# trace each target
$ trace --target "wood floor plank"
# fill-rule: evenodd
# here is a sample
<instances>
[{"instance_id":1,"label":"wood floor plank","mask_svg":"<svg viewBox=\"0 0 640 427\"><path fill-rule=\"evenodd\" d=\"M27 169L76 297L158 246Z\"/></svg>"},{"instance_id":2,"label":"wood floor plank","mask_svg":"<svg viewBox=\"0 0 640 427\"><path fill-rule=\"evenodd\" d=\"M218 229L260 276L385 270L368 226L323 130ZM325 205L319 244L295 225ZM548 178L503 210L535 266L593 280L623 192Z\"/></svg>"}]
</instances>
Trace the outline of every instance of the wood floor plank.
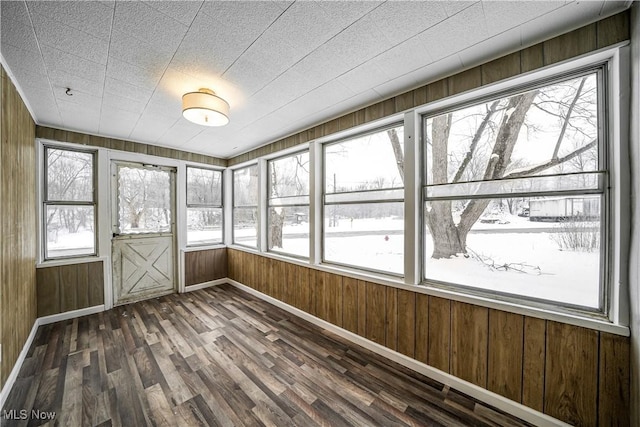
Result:
<instances>
[{"instance_id":1,"label":"wood floor plank","mask_svg":"<svg viewBox=\"0 0 640 427\"><path fill-rule=\"evenodd\" d=\"M309 323L236 288L223 285L180 295L172 295L119 307L109 311L40 327L3 410L30 409L56 412L56 418L48 425L99 426L309 426L395 426L506 425L523 426L527 424L338 336ZM349 311L347 324L354 331L363 332L361 322L370 307L389 303L389 296L379 292L377 285L349 281L341 286L353 301L345 306ZM381 338L385 337L385 323L381 320L379 328L367 332ZM29 424L16 420L2 419L3 427ZM392 295L389 310L395 310Z\"/></svg>"}]
</instances>

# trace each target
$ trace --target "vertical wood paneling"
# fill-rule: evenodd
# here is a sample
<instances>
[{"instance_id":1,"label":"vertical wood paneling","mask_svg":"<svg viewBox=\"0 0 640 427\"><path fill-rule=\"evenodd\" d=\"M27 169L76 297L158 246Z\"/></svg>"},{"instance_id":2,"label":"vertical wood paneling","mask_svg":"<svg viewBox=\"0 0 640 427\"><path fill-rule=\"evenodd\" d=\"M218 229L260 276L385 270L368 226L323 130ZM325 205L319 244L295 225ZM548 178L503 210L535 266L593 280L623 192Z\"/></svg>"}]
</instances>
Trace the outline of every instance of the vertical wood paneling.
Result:
<instances>
[{"instance_id":1,"label":"vertical wood paneling","mask_svg":"<svg viewBox=\"0 0 640 427\"><path fill-rule=\"evenodd\" d=\"M481 70L482 76L481 75L482 84L485 85L515 76L521 73L521 61L520 52L515 52L515 53L499 58L481 66Z\"/></svg>"},{"instance_id":2,"label":"vertical wood paneling","mask_svg":"<svg viewBox=\"0 0 640 427\"><path fill-rule=\"evenodd\" d=\"M547 320L545 383L544 413L574 425L587 426L597 426L598 352L598 332L583 328Z\"/></svg>"},{"instance_id":3,"label":"vertical wood paneling","mask_svg":"<svg viewBox=\"0 0 640 427\"><path fill-rule=\"evenodd\" d=\"M40 317L104 304L104 294L103 261L84 263L42 268L38 269L36 277L37 295L37 312Z\"/></svg>"},{"instance_id":4,"label":"vertical wood paneling","mask_svg":"<svg viewBox=\"0 0 640 427\"><path fill-rule=\"evenodd\" d=\"M524 337L523 360L522 374L523 380L522 402L523 404L541 412L544 410L544 384L546 341L546 321L541 319L526 317L524 320Z\"/></svg>"},{"instance_id":5,"label":"vertical wood paneling","mask_svg":"<svg viewBox=\"0 0 640 427\"><path fill-rule=\"evenodd\" d=\"M343 314L343 299L342 276L335 274L323 272L324 290L323 298L324 302L324 308L326 316L326 320L338 326L342 326Z\"/></svg>"},{"instance_id":6,"label":"vertical wood paneling","mask_svg":"<svg viewBox=\"0 0 640 427\"><path fill-rule=\"evenodd\" d=\"M386 312L386 297L385 286L379 285L368 282L366 284L366 333L365 337L374 342L384 345L385 343L385 321L384 316Z\"/></svg>"},{"instance_id":7,"label":"vertical wood paneling","mask_svg":"<svg viewBox=\"0 0 640 427\"><path fill-rule=\"evenodd\" d=\"M385 346L393 350L397 350L398 336L398 297L397 299L398 289L391 287L386 287L386 297L385 330Z\"/></svg>"},{"instance_id":8,"label":"vertical wood paneling","mask_svg":"<svg viewBox=\"0 0 640 427\"><path fill-rule=\"evenodd\" d=\"M199 284L227 277L227 249L225 248L207 250L186 252L185 255L185 285L188 286Z\"/></svg>"},{"instance_id":9,"label":"vertical wood paneling","mask_svg":"<svg viewBox=\"0 0 640 427\"><path fill-rule=\"evenodd\" d=\"M628 40L630 32L630 23L629 14L625 13L620 13L604 19L597 22L597 48L603 48L610 45Z\"/></svg>"},{"instance_id":10,"label":"vertical wood paneling","mask_svg":"<svg viewBox=\"0 0 640 427\"><path fill-rule=\"evenodd\" d=\"M491 309L489 313L489 346L488 369L488 389L512 400L520 402L522 394L522 377L523 343L524 316Z\"/></svg>"},{"instance_id":11,"label":"vertical wood paneling","mask_svg":"<svg viewBox=\"0 0 640 427\"><path fill-rule=\"evenodd\" d=\"M104 271L102 262L93 262L87 264L88 268L89 296L89 300L88 307L104 304Z\"/></svg>"},{"instance_id":12,"label":"vertical wood paneling","mask_svg":"<svg viewBox=\"0 0 640 427\"><path fill-rule=\"evenodd\" d=\"M480 67L474 67L474 68L467 70L449 77L449 95L453 95L477 88L482 85L482 75Z\"/></svg>"},{"instance_id":13,"label":"vertical wood paneling","mask_svg":"<svg viewBox=\"0 0 640 427\"><path fill-rule=\"evenodd\" d=\"M464 303L452 301L451 334L452 347L451 358L451 374L484 388L487 386L488 342L488 309Z\"/></svg>"},{"instance_id":14,"label":"vertical wood paneling","mask_svg":"<svg viewBox=\"0 0 640 427\"><path fill-rule=\"evenodd\" d=\"M37 279L37 295L38 299L37 306L37 313L38 317L41 317L50 315L60 313L60 299L59 292L60 290L58 268L56 267L51 267L47 268L41 268L37 270L36 281Z\"/></svg>"},{"instance_id":15,"label":"vertical wood paneling","mask_svg":"<svg viewBox=\"0 0 640 427\"><path fill-rule=\"evenodd\" d=\"M358 334L358 310L359 306L358 301L358 281L352 278L344 277L343 280L343 327L348 330L354 333Z\"/></svg>"},{"instance_id":16,"label":"vertical wood paneling","mask_svg":"<svg viewBox=\"0 0 640 427\"><path fill-rule=\"evenodd\" d=\"M429 327L428 350L428 363L434 367L448 373L450 372L451 325L451 301L446 299L430 296L429 299Z\"/></svg>"},{"instance_id":17,"label":"vertical wood paneling","mask_svg":"<svg viewBox=\"0 0 640 427\"><path fill-rule=\"evenodd\" d=\"M367 337L367 285L365 281L359 280L358 281L358 335L365 337Z\"/></svg>"},{"instance_id":18,"label":"vertical wood paneling","mask_svg":"<svg viewBox=\"0 0 640 427\"><path fill-rule=\"evenodd\" d=\"M600 338L598 407L598 418L600 426L628 426L630 421L628 416L630 411L630 355L629 338L601 333Z\"/></svg>"},{"instance_id":19,"label":"vertical wood paneling","mask_svg":"<svg viewBox=\"0 0 640 427\"><path fill-rule=\"evenodd\" d=\"M398 290L398 352L402 353L410 357L414 357L415 349L415 319L416 315L415 292L403 290Z\"/></svg>"},{"instance_id":20,"label":"vertical wood paneling","mask_svg":"<svg viewBox=\"0 0 640 427\"><path fill-rule=\"evenodd\" d=\"M35 124L18 92L3 67L0 66L0 237L0 317L0 341L2 345L2 357L0 367L0 387L3 385L12 369L36 319L36 275L35 264L37 251L35 230L36 226L35 172L37 168L35 156Z\"/></svg>"},{"instance_id":21,"label":"vertical wood paneling","mask_svg":"<svg viewBox=\"0 0 640 427\"><path fill-rule=\"evenodd\" d=\"M541 43L535 45L528 48L524 49L520 52L521 60L521 70L523 73L535 70L544 66L543 44Z\"/></svg>"},{"instance_id":22,"label":"vertical wood paneling","mask_svg":"<svg viewBox=\"0 0 640 427\"><path fill-rule=\"evenodd\" d=\"M416 296L415 323L416 321L415 334L416 334L415 341L415 359L428 364L429 325L429 297L425 294L418 293Z\"/></svg>"}]
</instances>

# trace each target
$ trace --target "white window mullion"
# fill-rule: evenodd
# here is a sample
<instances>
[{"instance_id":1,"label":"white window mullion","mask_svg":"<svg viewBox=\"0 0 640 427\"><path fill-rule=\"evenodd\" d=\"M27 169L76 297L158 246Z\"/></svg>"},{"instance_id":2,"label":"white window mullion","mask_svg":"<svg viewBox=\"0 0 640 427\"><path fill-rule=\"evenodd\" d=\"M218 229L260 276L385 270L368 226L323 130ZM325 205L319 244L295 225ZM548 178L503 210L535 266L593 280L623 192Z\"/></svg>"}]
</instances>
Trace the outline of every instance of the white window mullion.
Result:
<instances>
[{"instance_id":1,"label":"white window mullion","mask_svg":"<svg viewBox=\"0 0 640 427\"><path fill-rule=\"evenodd\" d=\"M413 110L404 114L404 222L404 259L405 283L411 285L419 284L421 280L421 222L420 218L421 204L420 153L421 136L419 116Z\"/></svg>"},{"instance_id":2,"label":"white window mullion","mask_svg":"<svg viewBox=\"0 0 640 427\"><path fill-rule=\"evenodd\" d=\"M258 184L259 188L258 193L258 207L257 212L258 222L257 239L258 237L257 245L259 252L267 252L268 244L268 194L268 171L266 159L262 158L258 162Z\"/></svg>"},{"instance_id":3,"label":"white window mullion","mask_svg":"<svg viewBox=\"0 0 640 427\"><path fill-rule=\"evenodd\" d=\"M233 235L232 237L233 229L233 169L225 169L223 173L223 228L224 226L223 241L226 246L233 244Z\"/></svg>"},{"instance_id":4,"label":"white window mullion","mask_svg":"<svg viewBox=\"0 0 640 427\"><path fill-rule=\"evenodd\" d=\"M318 143L314 142L309 145L310 157L310 181L309 186L310 194L309 199L310 203L309 210L309 230L310 234L309 245L310 254L309 261L311 265L317 265L321 263L322 259L322 191L323 184L322 175L323 165L322 146Z\"/></svg>"}]
</instances>

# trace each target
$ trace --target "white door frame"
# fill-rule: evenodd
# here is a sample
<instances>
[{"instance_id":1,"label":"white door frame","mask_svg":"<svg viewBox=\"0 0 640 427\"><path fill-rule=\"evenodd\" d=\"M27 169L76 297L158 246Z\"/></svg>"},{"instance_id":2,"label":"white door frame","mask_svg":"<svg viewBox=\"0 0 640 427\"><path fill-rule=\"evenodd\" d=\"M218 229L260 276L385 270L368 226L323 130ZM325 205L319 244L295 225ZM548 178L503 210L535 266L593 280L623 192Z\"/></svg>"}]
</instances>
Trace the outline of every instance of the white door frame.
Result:
<instances>
[{"instance_id":1,"label":"white door frame","mask_svg":"<svg viewBox=\"0 0 640 427\"><path fill-rule=\"evenodd\" d=\"M105 311L114 307L114 283L112 275L112 212L114 202L113 193L117 189L113 189L111 164L115 161L148 164L176 168L175 178L174 215L174 256L177 288L176 292L181 293L185 292L183 269L183 263L180 249L186 246L186 225L184 227L186 211L182 208L186 202L186 192L179 189L186 188L186 163L179 160L137 153L100 149L105 155L100 155L98 168L99 204L99 217L100 231L99 242L100 254L107 255L104 264L104 274L105 284L104 291Z\"/></svg>"}]
</instances>

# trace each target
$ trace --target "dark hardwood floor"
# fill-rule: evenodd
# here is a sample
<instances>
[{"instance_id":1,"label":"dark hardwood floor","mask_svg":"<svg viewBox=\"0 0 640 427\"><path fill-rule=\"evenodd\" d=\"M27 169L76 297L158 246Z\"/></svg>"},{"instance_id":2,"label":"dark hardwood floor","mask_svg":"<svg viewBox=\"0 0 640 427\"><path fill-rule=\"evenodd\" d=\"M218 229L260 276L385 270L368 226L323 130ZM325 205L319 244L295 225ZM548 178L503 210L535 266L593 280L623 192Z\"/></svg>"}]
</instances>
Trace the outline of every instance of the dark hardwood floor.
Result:
<instances>
[{"instance_id":1,"label":"dark hardwood floor","mask_svg":"<svg viewBox=\"0 0 640 427\"><path fill-rule=\"evenodd\" d=\"M226 285L180 295L173 295L119 307L106 312L44 326L40 328L2 413L2 425L117 426L218 426L356 426L429 425L519 426L527 424L349 342L231 286Z\"/></svg>"}]
</instances>

